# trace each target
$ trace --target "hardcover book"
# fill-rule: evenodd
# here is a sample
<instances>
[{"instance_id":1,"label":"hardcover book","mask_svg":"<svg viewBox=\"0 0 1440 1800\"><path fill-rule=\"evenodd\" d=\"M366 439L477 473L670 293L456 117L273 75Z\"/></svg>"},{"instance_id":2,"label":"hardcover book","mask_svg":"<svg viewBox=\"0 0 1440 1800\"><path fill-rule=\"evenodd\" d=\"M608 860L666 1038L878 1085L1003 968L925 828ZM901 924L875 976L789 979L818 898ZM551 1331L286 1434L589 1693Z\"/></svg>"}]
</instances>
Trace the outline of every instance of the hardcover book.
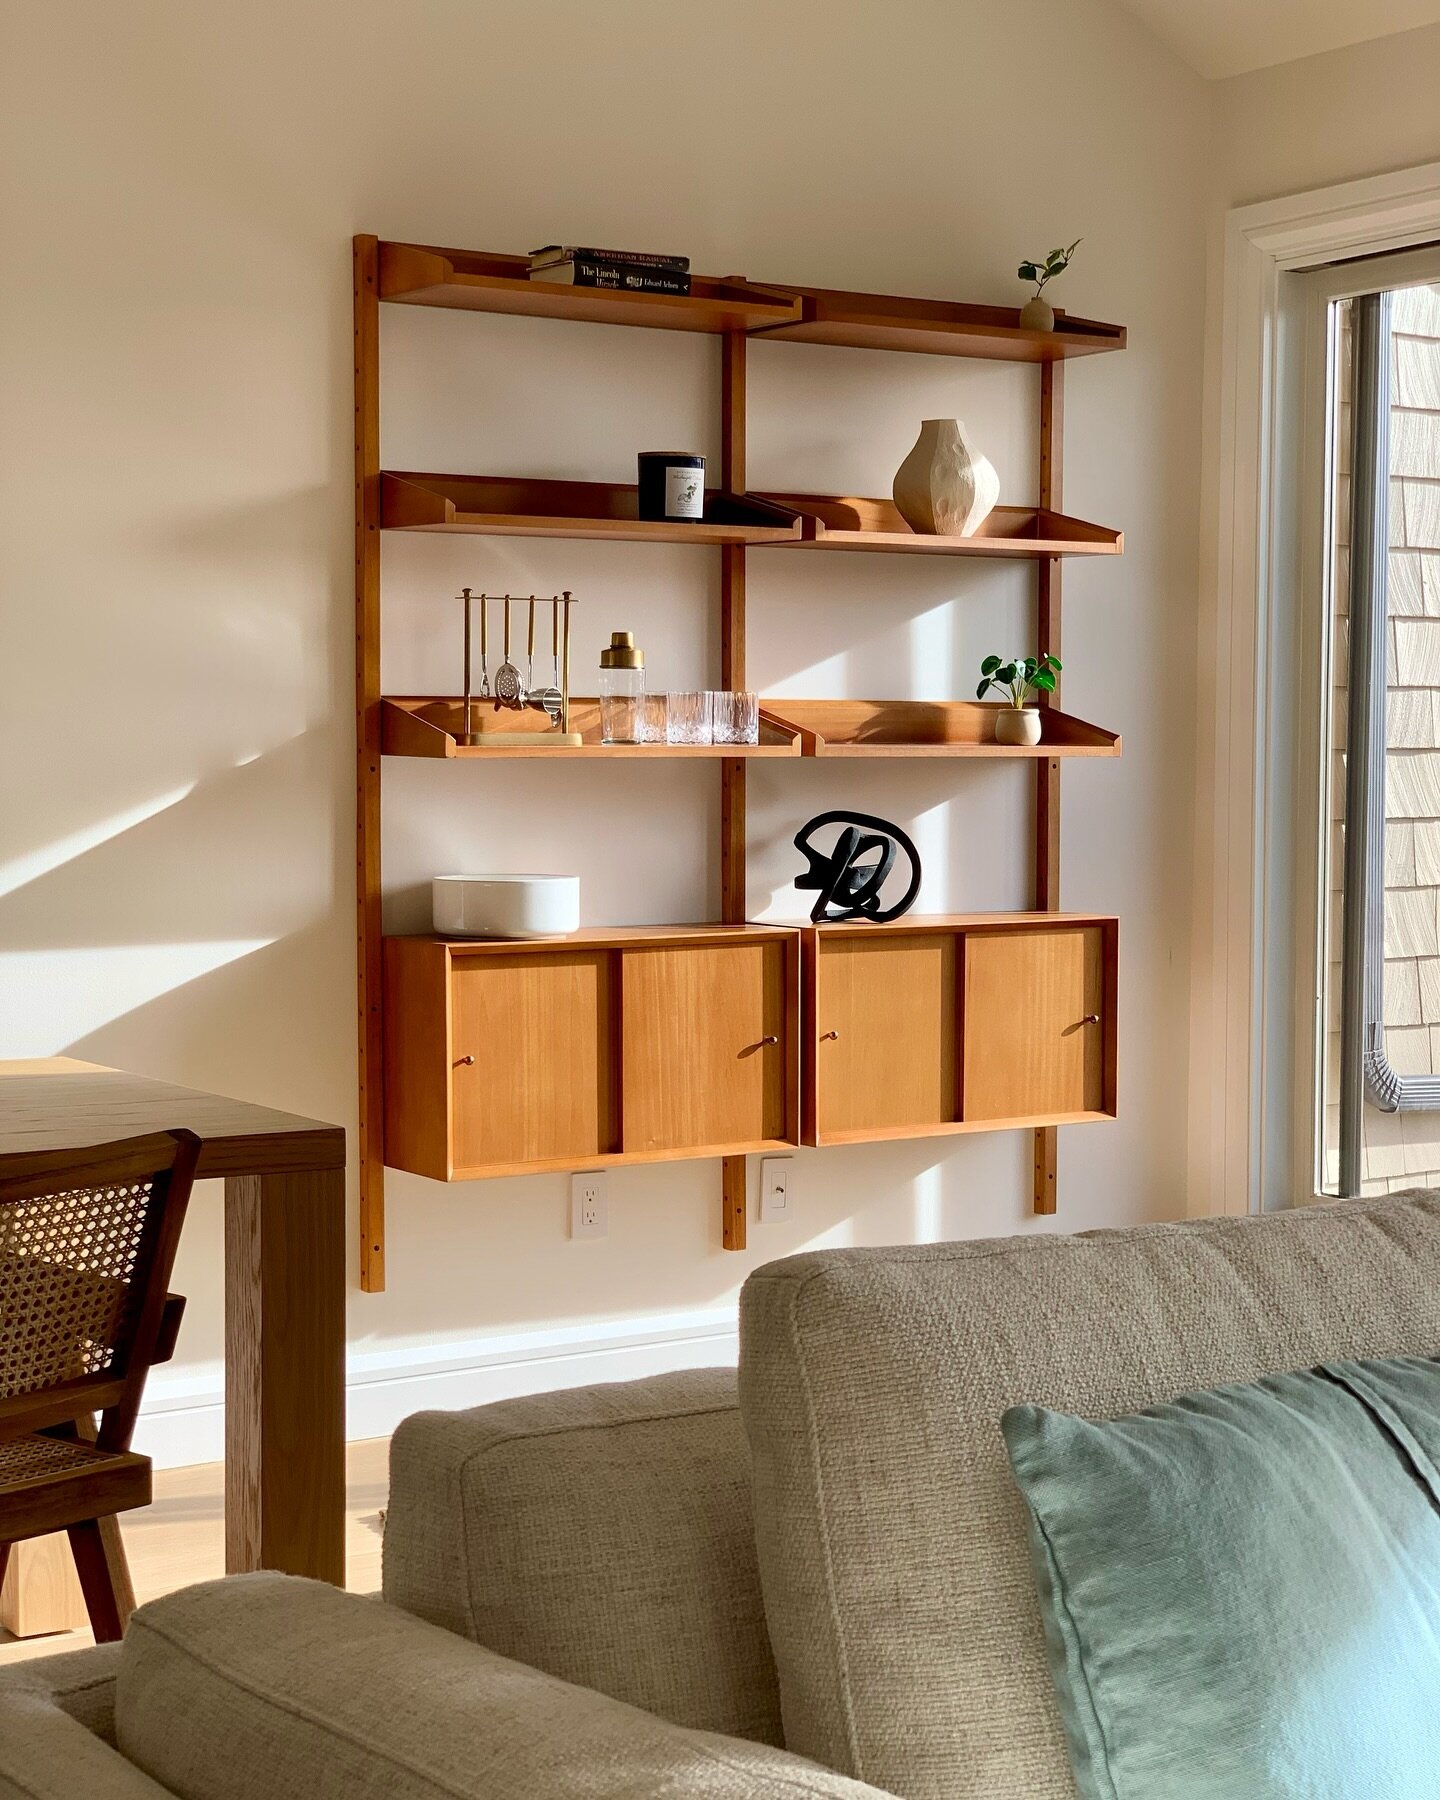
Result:
<instances>
[{"instance_id":1,"label":"hardcover book","mask_svg":"<svg viewBox=\"0 0 1440 1800\"><path fill-rule=\"evenodd\" d=\"M623 289L628 291L658 293L684 296L690 293L689 275L666 268L636 264L615 264L577 259L530 270L529 278L536 281L582 287Z\"/></svg>"},{"instance_id":2,"label":"hardcover book","mask_svg":"<svg viewBox=\"0 0 1440 1800\"><path fill-rule=\"evenodd\" d=\"M602 263L610 265L632 264L684 274L690 270L689 257L666 254L588 247L550 245L534 251L530 255L531 270L572 261Z\"/></svg>"}]
</instances>

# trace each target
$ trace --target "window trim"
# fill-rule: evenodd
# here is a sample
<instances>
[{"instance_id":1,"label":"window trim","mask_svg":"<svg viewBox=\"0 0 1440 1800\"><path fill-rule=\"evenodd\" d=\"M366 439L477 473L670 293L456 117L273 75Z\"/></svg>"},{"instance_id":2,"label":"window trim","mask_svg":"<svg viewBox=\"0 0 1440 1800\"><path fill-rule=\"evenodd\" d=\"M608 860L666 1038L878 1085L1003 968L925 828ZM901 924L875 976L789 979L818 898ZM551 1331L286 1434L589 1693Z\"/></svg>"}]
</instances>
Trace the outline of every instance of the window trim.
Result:
<instances>
[{"instance_id":1,"label":"window trim","mask_svg":"<svg viewBox=\"0 0 1440 1800\"><path fill-rule=\"evenodd\" d=\"M1220 373L1213 454L1206 458L1202 505L1208 553L1202 560L1196 834L1196 900L1192 965L1187 1204L1191 1214L1256 1211L1304 1197L1295 1116L1305 1039L1295 1013L1292 955L1278 969L1268 928L1275 902L1267 854L1269 833L1290 827L1295 805L1288 786L1277 809L1277 765L1287 773L1295 746L1271 741L1276 675L1268 650L1285 594L1296 586L1296 534L1278 485L1284 455L1294 454L1295 408L1282 380L1293 345L1284 332L1283 277L1346 257L1374 256L1440 240L1440 162L1238 209L1227 216L1219 342L1211 347ZM1282 985L1293 997L1289 1008L1276 1001ZM1281 401L1292 404L1288 426Z\"/></svg>"}]
</instances>

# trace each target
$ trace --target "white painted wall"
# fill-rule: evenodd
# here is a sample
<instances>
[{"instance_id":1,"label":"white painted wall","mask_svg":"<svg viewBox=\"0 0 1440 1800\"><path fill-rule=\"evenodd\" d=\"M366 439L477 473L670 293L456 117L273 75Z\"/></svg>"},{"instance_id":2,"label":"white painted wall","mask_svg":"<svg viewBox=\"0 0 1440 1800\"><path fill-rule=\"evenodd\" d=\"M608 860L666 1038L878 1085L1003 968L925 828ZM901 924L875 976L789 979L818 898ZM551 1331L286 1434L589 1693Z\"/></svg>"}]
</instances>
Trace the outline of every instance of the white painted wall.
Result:
<instances>
[{"instance_id":1,"label":"white painted wall","mask_svg":"<svg viewBox=\"0 0 1440 1800\"><path fill-rule=\"evenodd\" d=\"M625 0L610 4L155 0L12 12L0 96L6 247L0 346L4 519L0 843L0 1055L68 1052L354 1125L350 234L520 250L558 236L686 249L700 270L1012 302L1018 257L1085 234L1064 303L1130 325L1130 353L1071 365L1067 506L1127 532L1126 558L1067 570L1066 705L1124 734L1124 758L1065 771L1065 903L1122 914L1120 1122L1061 1134L1061 1229L1182 1213L1193 730L1191 695L1209 99L1203 83L1101 0L736 1L722 13ZM733 1354L733 1305L749 1268L802 1247L1031 1230L1027 1134L800 1153L794 1224L753 1228L747 1255L721 1251L716 1163L614 1171L608 1241L568 1243L561 1177L448 1187L391 1175L387 1294L351 1294L352 1432L379 1432L411 1407ZM717 444L718 346L679 336L385 308L383 450L390 465L626 479L637 447ZM423 924L422 882L439 868L578 868L587 922L702 918L716 909L718 774L704 767L476 769L394 761L387 770L385 837L393 923ZM1009 566L774 555L751 557L751 676L772 693L966 695L983 654L1026 647L1033 576ZM686 548L397 538L385 542L385 680L393 691L454 690L460 585L578 592L578 669L616 626L637 631L658 686L716 679L716 555ZM922 416L964 416L1018 502L1035 500L1035 374L947 360L768 345L751 352L751 482L883 493ZM1018 770L801 766L751 774L753 912L792 913L790 835L814 809L845 802L910 823L926 857L925 909L1026 905L1031 785ZM147 1441L171 1462L218 1454L221 1261L218 1190L198 1192L178 1279L192 1299L178 1362L154 1383Z\"/></svg>"}]
</instances>

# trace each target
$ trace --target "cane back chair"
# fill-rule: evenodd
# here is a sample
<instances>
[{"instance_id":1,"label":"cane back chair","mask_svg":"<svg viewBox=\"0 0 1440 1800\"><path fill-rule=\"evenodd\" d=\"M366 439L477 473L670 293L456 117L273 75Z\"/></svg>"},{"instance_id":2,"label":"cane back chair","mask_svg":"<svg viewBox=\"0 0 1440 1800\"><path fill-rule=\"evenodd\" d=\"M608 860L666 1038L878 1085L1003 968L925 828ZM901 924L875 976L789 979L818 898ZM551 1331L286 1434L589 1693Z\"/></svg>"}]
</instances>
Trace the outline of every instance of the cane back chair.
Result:
<instances>
[{"instance_id":1,"label":"cane back chair","mask_svg":"<svg viewBox=\"0 0 1440 1800\"><path fill-rule=\"evenodd\" d=\"M119 1638L134 1602L115 1515L151 1501L150 1461L129 1447L148 1370L172 1354L184 1300L166 1294L200 1147L194 1134L176 1130L86 1149L7 1158L0 1176L0 1580L13 1542L66 1530L96 1641Z\"/></svg>"}]
</instances>

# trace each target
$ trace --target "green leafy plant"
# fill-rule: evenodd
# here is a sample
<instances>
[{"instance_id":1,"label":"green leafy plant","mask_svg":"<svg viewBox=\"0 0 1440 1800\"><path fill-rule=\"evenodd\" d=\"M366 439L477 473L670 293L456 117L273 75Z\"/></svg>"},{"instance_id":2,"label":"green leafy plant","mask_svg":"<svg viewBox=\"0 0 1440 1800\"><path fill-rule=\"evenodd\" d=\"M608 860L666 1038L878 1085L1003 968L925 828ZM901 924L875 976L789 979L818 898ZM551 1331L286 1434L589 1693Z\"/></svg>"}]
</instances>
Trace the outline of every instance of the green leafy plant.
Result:
<instances>
[{"instance_id":1,"label":"green leafy plant","mask_svg":"<svg viewBox=\"0 0 1440 1800\"><path fill-rule=\"evenodd\" d=\"M1014 658L1007 662L995 655L987 656L981 664L981 680L977 688L977 699L983 699L993 686L1006 694L1010 705L1017 709L1026 706L1028 696L1041 691L1052 694L1057 687L1056 676L1064 669L1060 659L1047 653L1039 657Z\"/></svg>"},{"instance_id":2,"label":"green leafy plant","mask_svg":"<svg viewBox=\"0 0 1440 1800\"><path fill-rule=\"evenodd\" d=\"M1019 265L1018 278L1036 283L1035 299L1040 297L1046 284L1067 270L1076 249L1084 239L1077 239L1070 246L1053 249L1045 258L1024 261Z\"/></svg>"}]
</instances>

